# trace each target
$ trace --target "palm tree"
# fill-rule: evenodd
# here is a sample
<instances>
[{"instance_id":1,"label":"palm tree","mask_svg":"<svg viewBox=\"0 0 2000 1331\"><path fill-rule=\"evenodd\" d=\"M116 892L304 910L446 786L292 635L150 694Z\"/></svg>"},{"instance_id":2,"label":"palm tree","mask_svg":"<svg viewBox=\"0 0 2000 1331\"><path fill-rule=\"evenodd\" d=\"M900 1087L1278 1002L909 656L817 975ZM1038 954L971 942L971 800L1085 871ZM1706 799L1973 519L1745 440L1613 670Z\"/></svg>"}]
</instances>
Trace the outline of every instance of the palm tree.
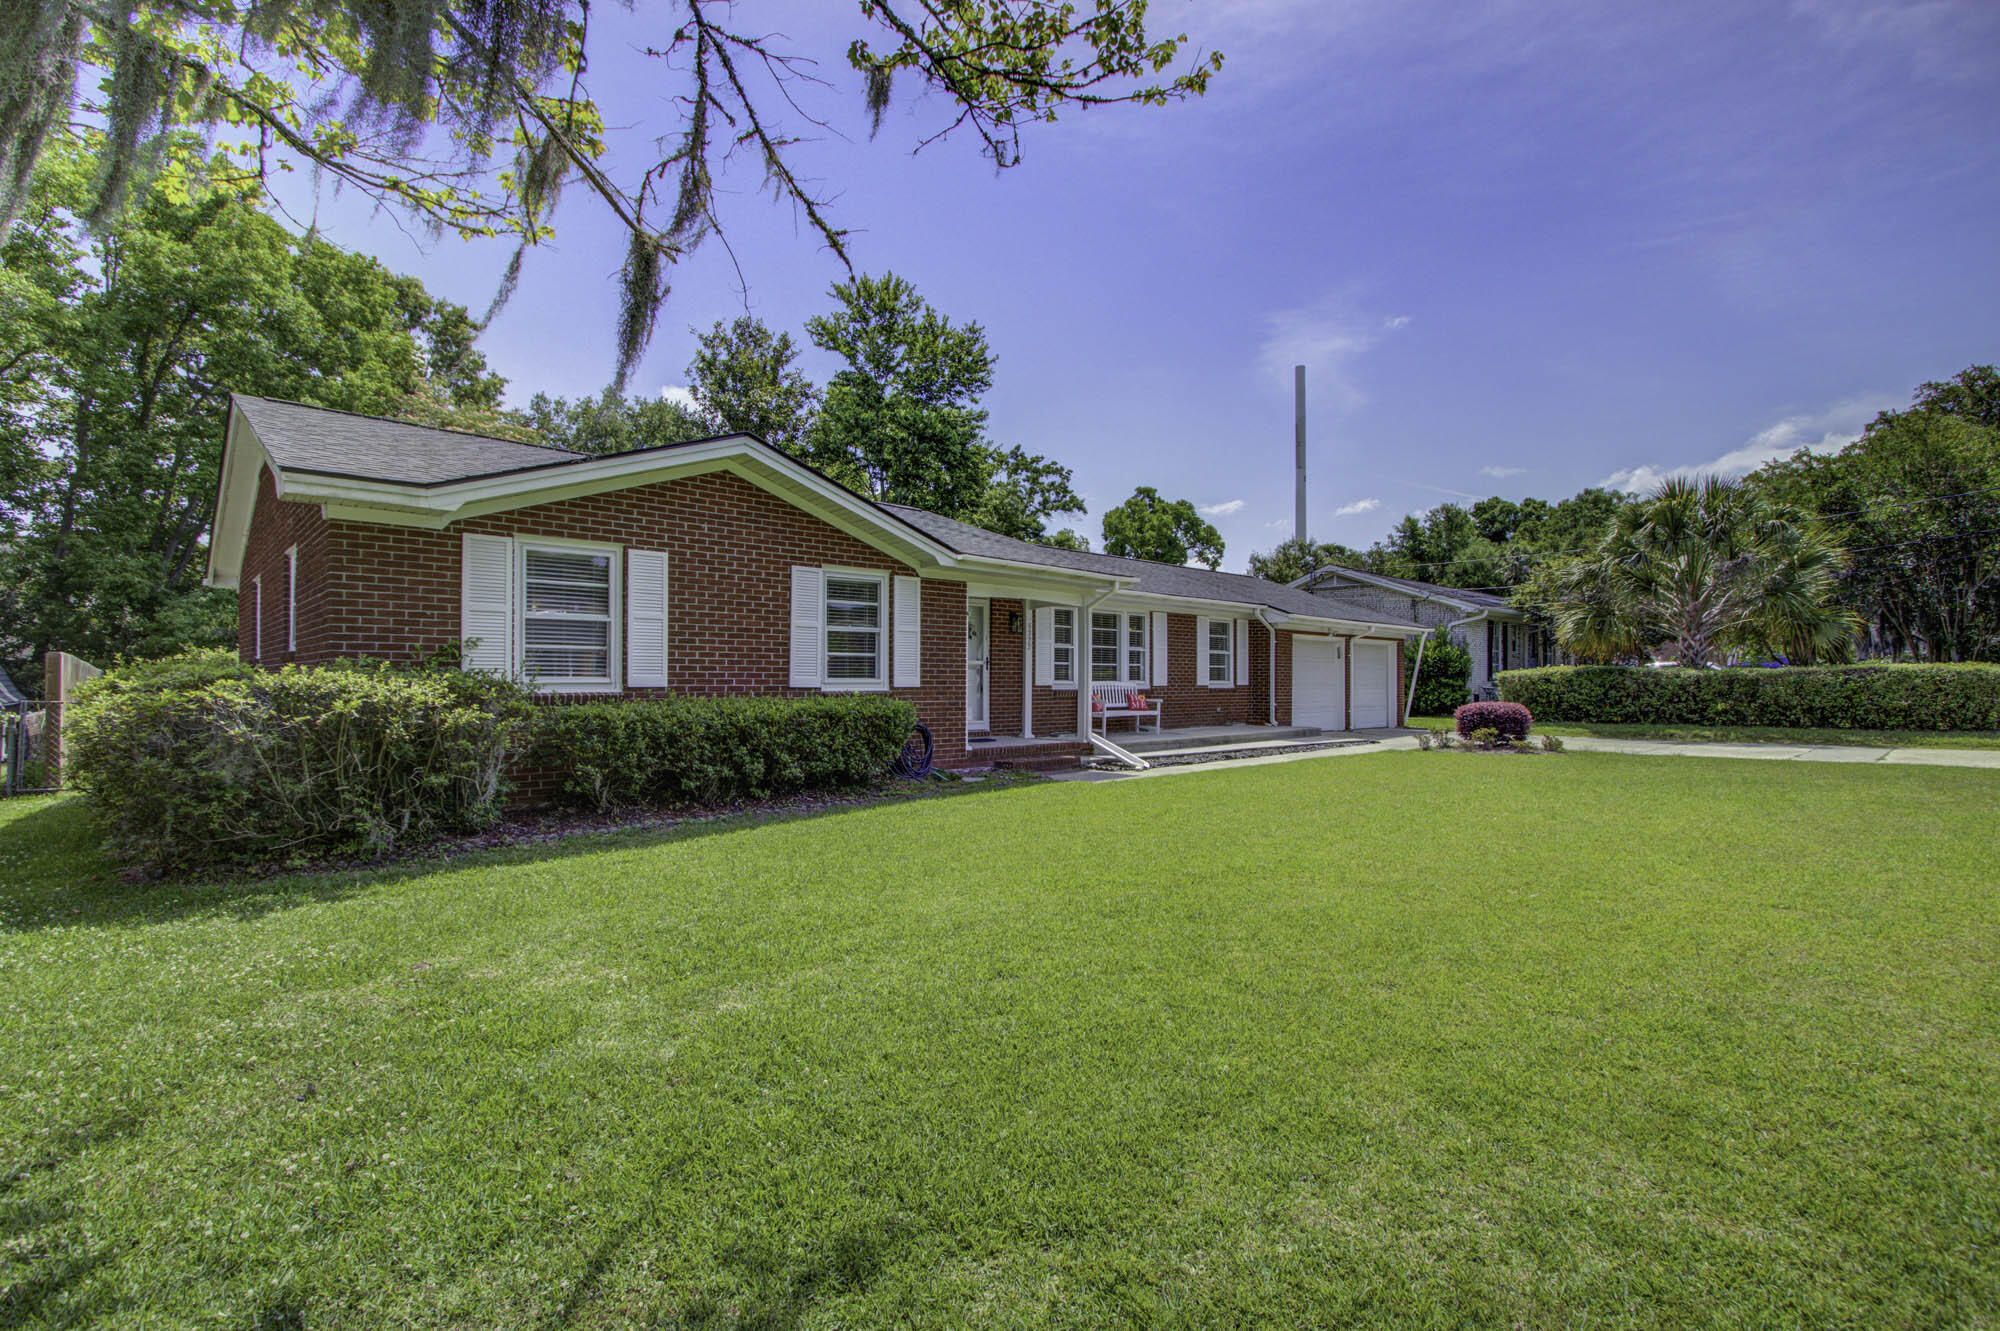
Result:
<instances>
[{"instance_id":1,"label":"palm tree","mask_svg":"<svg viewBox=\"0 0 2000 1331\"><path fill-rule=\"evenodd\" d=\"M1611 660L1663 652L1683 666L1702 667L1734 653L1776 652L1797 661L1824 660L1843 654L1859 623L1851 610L1835 601L1847 555L1827 532L1796 511L1778 505L1746 486L1712 478L1666 481L1645 500L1624 509L1594 552L1551 567L1541 596L1563 647L1586 659Z\"/></svg>"}]
</instances>

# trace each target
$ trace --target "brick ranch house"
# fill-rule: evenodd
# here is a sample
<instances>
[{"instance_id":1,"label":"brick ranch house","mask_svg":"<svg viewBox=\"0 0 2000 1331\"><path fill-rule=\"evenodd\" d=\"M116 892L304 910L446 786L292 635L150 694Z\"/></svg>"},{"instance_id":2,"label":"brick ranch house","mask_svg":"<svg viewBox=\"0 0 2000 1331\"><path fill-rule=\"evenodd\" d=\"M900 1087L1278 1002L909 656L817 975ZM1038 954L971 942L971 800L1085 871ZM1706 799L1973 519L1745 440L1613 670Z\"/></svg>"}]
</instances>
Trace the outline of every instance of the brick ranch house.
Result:
<instances>
[{"instance_id":1,"label":"brick ranch house","mask_svg":"<svg viewBox=\"0 0 2000 1331\"><path fill-rule=\"evenodd\" d=\"M524 677L546 694L626 697L879 691L910 699L934 736L940 766L982 765L1000 748L1054 758L1086 752L1095 694L1121 706L1126 691L1144 691L1167 729L1224 723L1351 729L1392 725L1402 716L1403 643L1421 628L1252 577L1058 549L995 535L921 510L869 501L751 436L733 435L602 457L255 397L232 397L207 580L238 591L240 655L272 667L354 657L406 658L462 643L466 665Z\"/></svg>"}]
</instances>

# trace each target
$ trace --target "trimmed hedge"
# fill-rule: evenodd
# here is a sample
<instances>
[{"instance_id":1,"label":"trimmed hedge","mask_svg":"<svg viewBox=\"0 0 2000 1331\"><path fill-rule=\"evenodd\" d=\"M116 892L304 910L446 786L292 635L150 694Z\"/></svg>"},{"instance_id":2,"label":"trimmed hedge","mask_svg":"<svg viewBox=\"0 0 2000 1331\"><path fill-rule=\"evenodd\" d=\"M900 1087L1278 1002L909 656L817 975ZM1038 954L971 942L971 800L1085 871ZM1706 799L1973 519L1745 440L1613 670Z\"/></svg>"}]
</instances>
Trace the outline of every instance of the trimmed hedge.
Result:
<instances>
[{"instance_id":1,"label":"trimmed hedge","mask_svg":"<svg viewBox=\"0 0 2000 1331\"><path fill-rule=\"evenodd\" d=\"M65 724L69 777L86 798L116 857L158 873L232 863L301 861L336 854L381 854L429 833L477 829L500 814L506 790L503 776L530 710L519 688L502 680L452 669L401 669L364 661L266 672L221 652L205 652L117 668L81 687Z\"/></svg>"},{"instance_id":2,"label":"trimmed hedge","mask_svg":"<svg viewBox=\"0 0 2000 1331\"><path fill-rule=\"evenodd\" d=\"M538 720L532 761L555 776L561 802L597 809L718 804L811 791L850 788L882 778L912 732L917 716L910 702L880 695L795 698L724 697L605 702L549 707Z\"/></svg>"},{"instance_id":3,"label":"trimmed hedge","mask_svg":"<svg viewBox=\"0 0 2000 1331\"><path fill-rule=\"evenodd\" d=\"M1827 667L1699 669L1602 666L1550 667L1504 672L1496 680L1502 698L1525 704L1542 722L1790 727L1866 730L2000 730L2000 665L1870 665Z\"/></svg>"},{"instance_id":4,"label":"trimmed hedge","mask_svg":"<svg viewBox=\"0 0 2000 1331\"><path fill-rule=\"evenodd\" d=\"M1461 736L1469 738L1477 731L1487 728L1495 731L1500 739L1522 741L1528 737L1533 720L1530 710L1518 703L1505 701L1484 701L1464 704L1456 709L1454 716L1456 731Z\"/></svg>"}]
</instances>

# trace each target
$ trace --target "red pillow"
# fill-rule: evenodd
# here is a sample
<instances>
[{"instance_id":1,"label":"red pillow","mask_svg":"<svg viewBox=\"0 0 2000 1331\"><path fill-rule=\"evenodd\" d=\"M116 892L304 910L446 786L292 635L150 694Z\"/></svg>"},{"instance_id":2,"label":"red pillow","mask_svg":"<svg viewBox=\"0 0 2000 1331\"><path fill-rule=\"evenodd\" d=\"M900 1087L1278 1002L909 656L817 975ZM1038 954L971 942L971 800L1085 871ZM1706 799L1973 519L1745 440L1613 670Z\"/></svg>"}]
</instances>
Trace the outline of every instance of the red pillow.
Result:
<instances>
[{"instance_id":1,"label":"red pillow","mask_svg":"<svg viewBox=\"0 0 2000 1331\"><path fill-rule=\"evenodd\" d=\"M1093 712L1101 712L1105 710L1105 705L1104 700L1101 694L1093 693L1091 705Z\"/></svg>"},{"instance_id":2,"label":"red pillow","mask_svg":"<svg viewBox=\"0 0 2000 1331\"><path fill-rule=\"evenodd\" d=\"M1150 710L1150 705L1145 693L1134 691L1127 695L1126 705L1128 709L1140 711Z\"/></svg>"}]
</instances>

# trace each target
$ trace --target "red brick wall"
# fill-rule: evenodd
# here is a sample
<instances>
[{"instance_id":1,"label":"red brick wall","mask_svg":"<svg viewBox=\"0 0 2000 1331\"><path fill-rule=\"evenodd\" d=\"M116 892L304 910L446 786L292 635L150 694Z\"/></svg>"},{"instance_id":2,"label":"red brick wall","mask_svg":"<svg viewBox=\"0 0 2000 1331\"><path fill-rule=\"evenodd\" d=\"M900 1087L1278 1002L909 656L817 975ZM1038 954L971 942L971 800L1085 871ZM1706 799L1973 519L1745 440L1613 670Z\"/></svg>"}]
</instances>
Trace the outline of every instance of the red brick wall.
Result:
<instances>
[{"instance_id":1,"label":"red brick wall","mask_svg":"<svg viewBox=\"0 0 2000 1331\"><path fill-rule=\"evenodd\" d=\"M790 566L835 565L907 575L915 570L733 475L717 472L473 518L437 531L340 520L322 523L314 506L278 503L267 515L261 499L250 546L275 544L278 565L297 525L319 523L320 553L309 562L301 542L301 593L313 599L313 632L301 636L297 660L314 662L352 655L404 659L459 642L462 534L467 531L599 541L669 553L669 685L674 693L798 695L789 685ZM964 745L964 585L927 578L923 585L923 685L891 691L914 702L935 738L940 762L962 757ZM265 574L265 644L283 643L282 625L272 628L272 577ZM247 656L250 569L246 566L241 647Z\"/></svg>"},{"instance_id":2,"label":"red brick wall","mask_svg":"<svg viewBox=\"0 0 2000 1331\"><path fill-rule=\"evenodd\" d=\"M272 669L291 661L309 662L327 659L324 641L326 626L322 594L325 583L328 526L317 506L278 500L271 471L262 469L239 586L238 652L241 660L259 659ZM287 651L288 548L298 549L296 652ZM260 658L252 641L257 621L255 603L259 576L262 584L262 650Z\"/></svg>"}]
</instances>

